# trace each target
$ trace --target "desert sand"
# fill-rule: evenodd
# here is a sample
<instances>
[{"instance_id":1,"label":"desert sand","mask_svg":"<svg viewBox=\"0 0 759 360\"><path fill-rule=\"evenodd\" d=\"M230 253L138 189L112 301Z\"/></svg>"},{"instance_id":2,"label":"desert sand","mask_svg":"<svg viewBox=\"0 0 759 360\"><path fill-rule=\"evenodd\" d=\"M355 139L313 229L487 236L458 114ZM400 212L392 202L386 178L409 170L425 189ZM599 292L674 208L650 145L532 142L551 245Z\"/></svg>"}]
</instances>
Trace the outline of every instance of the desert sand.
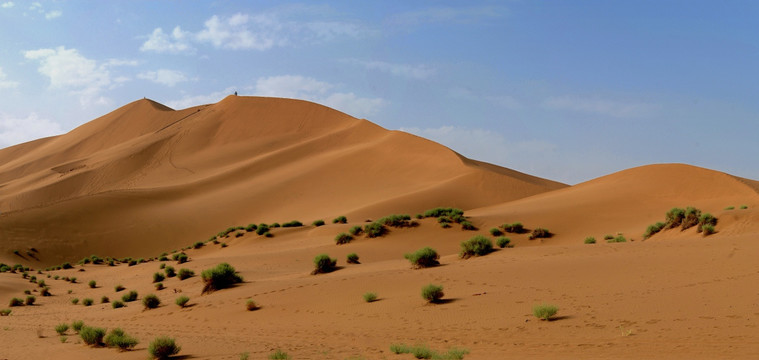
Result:
<instances>
[{"instance_id":1,"label":"desert sand","mask_svg":"<svg viewBox=\"0 0 759 360\"><path fill-rule=\"evenodd\" d=\"M161 334L175 338L187 359L238 359L247 352L251 359L265 359L278 348L296 359L412 359L412 355L391 353L390 344L426 345L441 353L451 348L467 348L465 359L642 359L759 359L759 210L759 182L684 164L659 164L630 169L571 186L468 159L436 143L405 133L392 131L316 104L296 100L231 96L218 103L176 111L149 100L136 101L61 136L39 140L0 150L0 262L33 267L29 274L46 281L53 296L40 296L38 286L16 273L0 273L0 309L29 289L38 298L34 306L11 307L12 315L0 318L0 359L146 359L148 342ZM349 244L335 245L335 235L389 214L416 214L438 206L461 208L477 230L443 229L434 218L422 219L412 228L391 228L386 236L375 238L359 236ZM272 229L270 238L239 230L197 249L185 249L189 263L151 260L137 265L75 265L73 269L36 272L67 261L73 264L88 255L150 259L204 241L228 227L299 220L306 226ZM532 229L543 226L555 234L551 238L530 240L527 234L506 234L515 246L470 259L459 258L460 243L478 234L494 239L488 229L517 221ZM141 341L132 352L85 346L71 329L64 344L54 330L56 324L76 320L108 329L120 327ZM694 229L669 229L644 240L645 227L663 219L669 208L693 206L717 216L716 233L705 237ZM203 294L200 272L223 262L231 264L245 280L231 288ZM119 300L118 283L142 296L156 293L163 303L157 309L145 310L139 301L118 309L100 302L101 296ZM440 253L440 266L414 270L403 256L426 245ZM161 263L196 272L190 279L167 278L161 291L151 282ZM339 261L337 271L311 276L314 256L325 252ZM433 305L421 299L421 287L430 283L444 286L444 301ZM540 321L531 314L533 304L554 303L560 310L551 321ZM190 296L189 307L181 308L173 303L179 295ZM72 305L71 298L96 300L92 306ZM606 235L625 236L625 243L606 243ZM379 300L367 304L361 295L376 291ZM348 253L358 253L361 264L346 264ZM248 298L260 305L258 311L245 310ZM333 217L345 214L348 224L332 224ZM46 276L77 277L74 284ZM588 235L597 238L597 244L583 244ZM310 225L321 218L327 225Z\"/></svg>"}]
</instances>

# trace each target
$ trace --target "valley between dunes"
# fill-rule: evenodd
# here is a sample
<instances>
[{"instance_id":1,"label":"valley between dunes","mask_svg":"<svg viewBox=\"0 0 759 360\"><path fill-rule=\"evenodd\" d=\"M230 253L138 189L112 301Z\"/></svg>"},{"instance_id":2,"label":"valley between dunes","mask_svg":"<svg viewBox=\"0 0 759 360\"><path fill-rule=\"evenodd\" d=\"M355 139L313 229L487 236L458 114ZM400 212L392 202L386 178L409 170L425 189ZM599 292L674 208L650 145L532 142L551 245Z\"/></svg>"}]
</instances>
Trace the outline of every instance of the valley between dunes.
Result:
<instances>
[{"instance_id":1,"label":"valley between dunes","mask_svg":"<svg viewBox=\"0 0 759 360\"><path fill-rule=\"evenodd\" d=\"M759 182L685 164L657 164L630 169L571 186L466 158L434 142L381 127L316 104L297 100L232 96L214 104L176 111L149 100L136 101L63 135L0 149L0 263L31 266L29 273L48 285L53 296L40 296L40 288L17 272L0 272L0 310L14 297L25 298L25 289L37 297L34 305L10 307L12 314L0 317L0 359L146 359L149 341L160 335L172 336L182 348L177 359L239 359L244 352L252 359L266 359L279 348L295 359L412 359L413 355L391 353L391 344L426 345L441 354L452 348L467 348L465 359L759 359ZM444 230L435 218L414 219L418 226L392 229L383 237L358 236L348 244L336 245L334 236L390 214L417 214L436 207L460 207L477 230L463 230L458 223ZM64 344L53 327L76 320L107 329L119 327L141 341L134 350L121 352L111 348L85 346L71 329ZM460 259L460 243L478 234L495 241L489 229L519 221L528 229L549 228L553 237L530 240L528 234L505 233L513 245L483 256ZM716 233L705 237L694 229L668 229L644 240L646 226L662 221L670 208L694 206L717 217ZM231 264L245 280L229 289L202 294L201 271L224 262ZM271 229L272 238L239 229L213 243L209 238L229 227L300 220L305 226ZM113 302L130 290L159 296L162 305L146 311L138 300L118 309L100 301L106 295ZM440 266L414 270L403 255L426 246L438 250ZM142 264L85 264L59 270L43 269L91 256L146 259ZM163 290L156 290L152 279L161 264L194 270L196 276L184 280L165 278ZM324 252L337 260L337 271L312 276L314 257ZM431 304L421 298L421 287L431 283L444 286L443 302ZM531 314L533 305L551 303L560 309L552 321L540 321ZM158 254L182 250L189 256L189 262L157 261ZM73 305L72 299L94 298L93 306ZM173 303L180 294L191 298L183 309ZM605 235L624 236L627 242L606 243ZM358 253L361 264L346 264L348 253ZM364 302L363 293L376 291L379 301ZM261 308L247 312L246 300L253 299ZM331 223L339 215L347 216L347 224ZM73 284L53 276L78 278ZM311 225L318 218L327 222L322 226ZM592 235L598 243L583 244Z\"/></svg>"}]
</instances>

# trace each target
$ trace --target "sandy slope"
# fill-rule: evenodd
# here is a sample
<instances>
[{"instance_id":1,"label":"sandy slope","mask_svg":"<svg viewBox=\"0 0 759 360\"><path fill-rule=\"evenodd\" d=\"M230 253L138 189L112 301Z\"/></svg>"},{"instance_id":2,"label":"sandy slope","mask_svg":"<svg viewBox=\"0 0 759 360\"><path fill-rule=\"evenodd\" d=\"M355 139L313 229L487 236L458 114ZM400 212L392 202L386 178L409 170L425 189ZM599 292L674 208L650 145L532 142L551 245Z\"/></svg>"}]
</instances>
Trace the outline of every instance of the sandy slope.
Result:
<instances>
[{"instance_id":1,"label":"sandy slope","mask_svg":"<svg viewBox=\"0 0 759 360\"><path fill-rule=\"evenodd\" d=\"M39 264L53 264L95 253L105 256L152 256L164 249L186 244L190 240L204 240L229 225L253 222L283 222L298 218L305 222L340 215L375 217L395 212L415 212L437 206L480 207L560 188L566 185L466 159L439 144L405 133L387 130L320 105L298 100L231 96L216 104L175 111L149 100L136 101L61 136L0 150L0 232L3 261L23 261L32 259L14 259L10 252L35 247L40 250Z\"/></svg>"}]
</instances>

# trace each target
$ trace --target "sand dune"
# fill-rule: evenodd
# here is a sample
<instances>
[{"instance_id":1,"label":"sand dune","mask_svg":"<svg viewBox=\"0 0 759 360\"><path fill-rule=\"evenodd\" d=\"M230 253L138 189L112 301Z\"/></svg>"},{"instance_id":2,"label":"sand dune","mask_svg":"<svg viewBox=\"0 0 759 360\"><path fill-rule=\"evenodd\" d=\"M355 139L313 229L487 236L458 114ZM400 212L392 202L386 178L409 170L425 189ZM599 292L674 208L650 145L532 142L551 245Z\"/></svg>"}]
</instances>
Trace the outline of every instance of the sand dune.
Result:
<instances>
[{"instance_id":1,"label":"sand dune","mask_svg":"<svg viewBox=\"0 0 759 360\"><path fill-rule=\"evenodd\" d=\"M396 212L415 212L437 206L472 208L495 204L560 188L566 185L470 160L440 145L403 132L388 131L365 120L360 120L323 106L299 100L231 96L216 104L175 111L149 100L139 100L60 136L0 150L0 235L3 239L1 259L13 261L10 251L34 246L40 250L39 264L53 264L95 253L105 256L152 256L161 251L204 239L228 226L258 222L281 222L298 219L304 222L341 215L369 218Z\"/></svg>"}]
</instances>

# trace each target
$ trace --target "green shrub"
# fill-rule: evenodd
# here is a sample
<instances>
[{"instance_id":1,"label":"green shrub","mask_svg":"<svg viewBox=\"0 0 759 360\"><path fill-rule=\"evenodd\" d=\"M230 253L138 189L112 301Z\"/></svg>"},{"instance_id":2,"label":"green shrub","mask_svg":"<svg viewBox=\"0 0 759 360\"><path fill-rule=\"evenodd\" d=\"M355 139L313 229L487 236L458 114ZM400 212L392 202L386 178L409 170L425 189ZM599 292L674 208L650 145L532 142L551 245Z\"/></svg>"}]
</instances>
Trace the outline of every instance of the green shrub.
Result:
<instances>
[{"instance_id":1,"label":"green shrub","mask_svg":"<svg viewBox=\"0 0 759 360\"><path fill-rule=\"evenodd\" d=\"M291 358L290 357L287 353L282 351L278 349L273 353L269 355L269 359L274 360L288 360Z\"/></svg>"},{"instance_id":2,"label":"green shrub","mask_svg":"<svg viewBox=\"0 0 759 360\"><path fill-rule=\"evenodd\" d=\"M706 224L702 226L702 230L703 236L707 236L715 233L716 231L714 226L710 224Z\"/></svg>"},{"instance_id":3,"label":"green shrub","mask_svg":"<svg viewBox=\"0 0 759 360\"><path fill-rule=\"evenodd\" d=\"M743 210L748 209L748 206L746 205L741 205L740 208L741 209Z\"/></svg>"},{"instance_id":4,"label":"green shrub","mask_svg":"<svg viewBox=\"0 0 759 360\"><path fill-rule=\"evenodd\" d=\"M77 279L76 277L70 277L69 281L72 283L76 283Z\"/></svg>"},{"instance_id":5,"label":"green shrub","mask_svg":"<svg viewBox=\"0 0 759 360\"><path fill-rule=\"evenodd\" d=\"M417 359L431 359L437 354L428 347L424 345L418 345L411 348L411 354Z\"/></svg>"},{"instance_id":6,"label":"green shrub","mask_svg":"<svg viewBox=\"0 0 759 360\"><path fill-rule=\"evenodd\" d=\"M237 238L244 236L245 233L243 232L237 232L235 235L236 239Z\"/></svg>"},{"instance_id":7,"label":"green shrub","mask_svg":"<svg viewBox=\"0 0 759 360\"><path fill-rule=\"evenodd\" d=\"M114 308L115 309L124 307L124 303L122 301L116 300L113 302L112 303L112 308Z\"/></svg>"},{"instance_id":8,"label":"green shrub","mask_svg":"<svg viewBox=\"0 0 759 360\"><path fill-rule=\"evenodd\" d=\"M698 225L701 214L700 210L693 207L687 207L685 211L684 217L681 223L682 230L685 230L691 227Z\"/></svg>"},{"instance_id":9,"label":"green shrub","mask_svg":"<svg viewBox=\"0 0 759 360\"><path fill-rule=\"evenodd\" d=\"M467 221L463 221L459 224L461 224L463 230L465 230L476 231L477 229L471 222Z\"/></svg>"},{"instance_id":10,"label":"green shrub","mask_svg":"<svg viewBox=\"0 0 759 360\"><path fill-rule=\"evenodd\" d=\"M83 327L84 326L84 322L80 320L72 322L71 328L76 332L79 333Z\"/></svg>"},{"instance_id":11,"label":"green shrub","mask_svg":"<svg viewBox=\"0 0 759 360\"><path fill-rule=\"evenodd\" d=\"M185 263L188 261L188 257L187 255L183 253L180 253L175 255L177 263L180 264Z\"/></svg>"},{"instance_id":12,"label":"green shrub","mask_svg":"<svg viewBox=\"0 0 759 360\"><path fill-rule=\"evenodd\" d=\"M736 208L733 206L729 206L724 209L725 210L733 210Z\"/></svg>"},{"instance_id":13,"label":"green shrub","mask_svg":"<svg viewBox=\"0 0 759 360\"><path fill-rule=\"evenodd\" d=\"M474 256L483 256L488 254L493 251L493 245L491 240L481 235L477 235L465 241L460 244L461 248L460 257L465 259Z\"/></svg>"},{"instance_id":14,"label":"green shrub","mask_svg":"<svg viewBox=\"0 0 759 360\"><path fill-rule=\"evenodd\" d=\"M257 225L255 224L249 224L245 229L246 232L252 232L256 230L257 229Z\"/></svg>"},{"instance_id":15,"label":"green shrub","mask_svg":"<svg viewBox=\"0 0 759 360\"><path fill-rule=\"evenodd\" d=\"M585 244L594 244L596 243L596 239L595 238L591 236L592 237L586 237L584 241Z\"/></svg>"},{"instance_id":16,"label":"green shrub","mask_svg":"<svg viewBox=\"0 0 759 360\"><path fill-rule=\"evenodd\" d=\"M502 225L502 229L503 228L505 232L510 233L518 233L516 234L523 233L525 230L523 224L519 222L514 222L516 223Z\"/></svg>"},{"instance_id":17,"label":"green shrub","mask_svg":"<svg viewBox=\"0 0 759 360\"><path fill-rule=\"evenodd\" d=\"M156 290L159 291L164 289L165 288L162 282L157 282L159 283L155 283L155 285L154 285Z\"/></svg>"},{"instance_id":18,"label":"green shrub","mask_svg":"<svg viewBox=\"0 0 759 360\"><path fill-rule=\"evenodd\" d=\"M403 344L391 344L390 347L391 352L395 354L406 354L411 352L411 348L407 345Z\"/></svg>"},{"instance_id":19,"label":"green shrub","mask_svg":"<svg viewBox=\"0 0 759 360\"><path fill-rule=\"evenodd\" d=\"M331 258L326 254L319 254L314 259L315 270L311 274L328 273L333 271L336 269L336 265L337 259Z\"/></svg>"},{"instance_id":20,"label":"green shrub","mask_svg":"<svg viewBox=\"0 0 759 360\"><path fill-rule=\"evenodd\" d=\"M627 241L625 237L623 235L619 235L616 237L614 237L610 239L606 239L607 243L620 243L625 242Z\"/></svg>"},{"instance_id":21,"label":"green shrub","mask_svg":"<svg viewBox=\"0 0 759 360\"><path fill-rule=\"evenodd\" d=\"M61 323L55 326L55 331L60 335L64 335L69 328L69 325L66 323Z\"/></svg>"},{"instance_id":22,"label":"green shrub","mask_svg":"<svg viewBox=\"0 0 759 360\"><path fill-rule=\"evenodd\" d=\"M422 268L434 266L439 264L438 260L439 256L437 252L433 249L429 247L425 247L412 253L408 253L403 256L408 259L414 268Z\"/></svg>"},{"instance_id":23,"label":"green shrub","mask_svg":"<svg viewBox=\"0 0 759 360\"><path fill-rule=\"evenodd\" d=\"M460 209L454 208L447 208L439 207L432 209L428 210L423 213L424 217L433 217L437 218L445 216L448 217L463 216L464 212Z\"/></svg>"},{"instance_id":24,"label":"green shrub","mask_svg":"<svg viewBox=\"0 0 759 360\"><path fill-rule=\"evenodd\" d=\"M48 287L46 287L48 286L44 287L40 290L40 294L43 296L52 296Z\"/></svg>"},{"instance_id":25,"label":"green shrub","mask_svg":"<svg viewBox=\"0 0 759 360\"><path fill-rule=\"evenodd\" d=\"M129 350L133 348L138 344L138 340L126 334L121 328L116 328L111 330L111 331L104 339L105 344L109 347L116 347L123 351Z\"/></svg>"},{"instance_id":26,"label":"green shrub","mask_svg":"<svg viewBox=\"0 0 759 360\"><path fill-rule=\"evenodd\" d=\"M351 253L346 256L346 262L350 264L359 264L359 256L355 253Z\"/></svg>"},{"instance_id":27,"label":"green shrub","mask_svg":"<svg viewBox=\"0 0 759 360\"><path fill-rule=\"evenodd\" d=\"M259 308L257 304L254 300L250 299L249 298L246 302L246 310L249 311L253 311L258 309Z\"/></svg>"},{"instance_id":28,"label":"green shrub","mask_svg":"<svg viewBox=\"0 0 759 360\"><path fill-rule=\"evenodd\" d=\"M70 300L73 305L77 305L79 301L79 299L77 298L73 298Z\"/></svg>"},{"instance_id":29,"label":"green shrub","mask_svg":"<svg viewBox=\"0 0 759 360\"><path fill-rule=\"evenodd\" d=\"M333 223L338 224L336 223L346 224L347 222L347 218L344 216L338 216L337 218L333 219Z\"/></svg>"},{"instance_id":30,"label":"green shrub","mask_svg":"<svg viewBox=\"0 0 759 360\"><path fill-rule=\"evenodd\" d=\"M411 227L416 225L416 223L411 221L410 215L404 214L394 214L379 219L375 222L387 226L399 228L404 227Z\"/></svg>"},{"instance_id":31,"label":"green shrub","mask_svg":"<svg viewBox=\"0 0 759 360\"><path fill-rule=\"evenodd\" d=\"M160 336L151 341L148 347L148 351L150 355L157 359L167 359L171 356L177 354L181 349L181 347L177 346L174 339L164 336Z\"/></svg>"},{"instance_id":32,"label":"green shrub","mask_svg":"<svg viewBox=\"0 0 759 360\"><path fill-rule=\"evenodd\" d=\"M101 304L109 303L110 301L109 297L107 296L102 296L101 299Z\"/></svg>"},{"instance_id":33,"label":"green shrub","mask_svg":"<svg viewBox=\"0 0 759 360\"><path fill-rule=\"evenodd\" d=\"M82 305L87 306L91 306L94 302L95 301L91 298L86 298L82 300Z\"/></svg>"},{"instance_id":34,"label":"green shrub","mask_svg":"<svg viewBox=\"0 0 759 360\"><path fill-rule=\"evenodd\" d=\"M349 234L353 236L357 236L361 234L363 230L362 230L361 226L357 226L350 227Z\"/></svg>"},{"instance_id":35,"label":"green shrub","mask_svg":"<svg viewBox=\"0 0 759 360\"><path fill-rule=\"evenodd\" d=\"M162 282L165 278L164 274L159 272L157 272L153 274L153 283L155 283Z\"/></svg>"},{"instance_id":36,"label":"green shrub","mask_svg":"<svg viewBox=\"0 0 759 360\"><path fill-rule=\"evenodd\" d=\"M256 234L258 235L262 235L270 231L269 225L261 223L256 230Z\"/></svg>"},{"instance_id":37,"label":"green shrub","mask_svg":"<svg viewBox=\"0 0 759 360\"><path fill-rule=\"evenodd\" d=\"M304 225L299 221L295 220L294 220L283 224L282 225L283 228L296 227L300 227Z\"/></svg>"},{"instance_id":38,"label":"green shrub","mask_svg":"<svg viewBox=\"0 0 759 360\"><path fill-rule=\"evenodd\" d=\"M176 276L176 273L174 267L170 266L166 266L164 270L166 277L172 277Z\"/></svg>"},{"instance_id":39,"label":"green shrub","mask_svg":"<svg viewBox=\"0 0 759 360\"><path fill-rule=\"evenodd\" d=\"M377 294L373 292L368 292L363 294L363 298L365 302L373 302L377 300Z\"/></svg>"},{"instance_id":40,"label":"green shrub","mask_svg":"<svg viewBox=\"0 0 759 360\"><path fill-rule=\"evenodd\" d=\"M79 332L80 337L81 337L83 342L88 345L97 346L103 345L103 339L106 333L106 329L100 328L87 326L83 326Z\"/></svg>"},{"instance_id":41,"label":"green shrub","mask_svg":"<svg viewBox=\"0 0 759 360\"><path fill-rule=\"evenodd\" d=\"M220 263L216 267L202 271L201 276L204 286L201 293L211 292L230 287L234 284L242 282L243 278L239 275L233 267L227 263Z\"/></svg>"},{"instance_id":42,"label":"green shrub","mask_svg":"<svg viewBox=\"0 0 759 360\"><path fill-rule=\"evenodd\" d=\"M712 227L712 231L715 225L717 225L718 219L709 213L706 213L702 214L699 220L699 224L697 230L698 232L702 232L704 226L708 225Z\"/></svg>"},{"instance_id":43,"label":"green shrub","mask_svg":"<svg viewBox=\"0 0 759 360\"><path fill-rule=\"evenodd\" d=\"M0 316L9 316L11 314L12 310L10 309L0 309Z\"/></svg>"},{"instance_id":44,"label":"green shrub","mask_svg":"<svg viewBox=\"0 0 759 360\"><path fill-rule=\"evenodd\" d=\"M500 229L496 228L492 228L488 231L490 232L492 236L499 236L503 235L503 233Z\"/></svg>"},{"instance_id":45,"label":"green shrub","mask_svg":"<svg viewBox=\"0 0 759 360\"><path fill-rule=\"evenodd\" d=\"M132 302L137 300L138 296L138 292L133 290L128 293L123 295L122 297L122 301L125 302Z\"/></svg>"},{"instance_id":46,"label":"green shrub","mask_svg":"<svg viewBox=\"0 0 759 360\"><path fill-rule=\"evenodd\" d=\"M337 245L346 244L352 241L354 237L347 233L340 233L335 237L335 241Z\"/></svg>"},{"instance_id":47,"label":"green shrub","mask_svg":"<svg viewBox=\"0 0 759 360\"><path fill-rule=\"evenodd\" d=\"M681 225L683 220L685 217L685 210L678 208L673 208L667 212L665 216L665 223L667 230Z\"/></svg>"},{"instance_id":48,"label":"green shrub","mask_svg":"<svg viewBox=\"0 0 759 360\"><path fill-rule=\"evenodd\" d=\"M450 228L451 228L451 227L450 223L446 222L441 222L443 223L440 223L441 228L445 229Z\"/></svg>"},{"instance_id":49,"label":"green shrub","mask_svg":"<svg viewBox=\"0 0 759 360\"><path fill-rule=\"evenodd\" d=\"M532 311L534 316L542 320L548 320L558 312L558 308L554 305L546 304L541 304L533 306Z\"/></svg>"},{"instance_id":50,"label":"green shrub","mask_svg":"<svg viewBox=\"0 0 759 360\"><path fill-rule=\"evenodd\" d=\"M182 295L175 300L175 302L179 307L184 308L189 300L190 300L188 296Z\"/></svg>"},{"instance_id":51,"label":"green shrub","mask_svg":"<svg viewBox=\"0 0 759 360\"><path fill-rule=\"evenodd\" d=\"M313 221L312 225L317 227L325 225L325 221L320 219L318 220Z\"/></svg>"},{"instance_id":52,"label":"green shrub","mask_svg":"<svg viewBox=\"0 0 759 360\"><path fill-rule=\"evenodd\" d=\"M204 243L202 241L198 241L194 243L193 246L194 249L199 249L204 246Z\"/></svg>"},{"instance_id":53,"label":"green shrub","mask_svg":"<svg viewBox=\"0 0 759 360\"><path fill-rule=\"evenodd\" d=\"M182 268L178 271L177 276L180 280L184 280L193 276L194 276L194 272L192 270L184 268Z\"/></svg>"},{"instance_id":54,"label":"green shrub","mask_svg":"<svg viewBox=\"0 0 759 360\"><path fill-rule=\"evenodd\" d=\"M142 303L145 309L152 309L156 308L161 304L160 300L156 295L152 294L147 294L149 295L144 296L142 300Z\"/></svg>"},{"instance_id":55,"label":"green shrub","mask_svg":"<svg viewBox=\"0 0 759 360\"><path fill-rule=\"evenodd\" d=\"M659 232L664 228L666 224L662 222L658 222L656 223L648 226L646 230L643 235L644 239L647 239Z\"/></svg>"},{"instance_id":56,"label":"green shrub","mask_svg":"<svg viewBox=\"0 0 759 360\"><path fill-rule=\"evenodd\" d=\"M115 292L119 292L125 289L125 287L123 285L119 284L120 285L116 285L114 289L115 289Z\"/></svg>"},{"instance_id":57,"label":"green shrub","mask_svg":"<svg viewBox=\"0 0 759 360\"><path fill-rule=\"evenodd\" d=\"M496 243L500 248L504 248L511 247L513 246L510 244L510 239L506 237L501 236L496 239Z\"/></svg>"},{"instance_id":58,"label":"green shrub","mask_svg":"<svg viewBox=\"0 0 759 360\"><path fill-rule=\"evenodd\" d=\"M36 300L36 297L31 295L30 295L26 297L25 301L25 305L29 305L27 306L33 305Z\"/></svg>"},{"instance_id":59,"label":"green shrub","mask_svg":"<svg viewBox=\"0 0 759 360\"><path fill-rule=\"evenodd\" d=\"M383 224L374 222L366 225L365 224L364 231L365 232L367 237L372 238L378 237L382 236L387 233L387 229Z\"/></svg>"},{"instance_id":60,"label":"green shrub","mask_svg":"<svg viewBox=\"0 0 759 360\"><path fill-rule=\"evenodd\" d=\"M427 301L431 303L438 302L444 295L443 291L443 287L439 285L429 284L422 288L422 297Z\"/></svg>"},{"instance_id":61,"label":"green shrub","mask_svg":"<svg viewBox=\"0 0 759 360\"><path fill-rule=\"evenodd\" d=\"M529 237L530 240L540 238L550 238L553 234L550 233L550 231L544 228L535 228L532 232Z\"/></svg>"}]
</instances>

